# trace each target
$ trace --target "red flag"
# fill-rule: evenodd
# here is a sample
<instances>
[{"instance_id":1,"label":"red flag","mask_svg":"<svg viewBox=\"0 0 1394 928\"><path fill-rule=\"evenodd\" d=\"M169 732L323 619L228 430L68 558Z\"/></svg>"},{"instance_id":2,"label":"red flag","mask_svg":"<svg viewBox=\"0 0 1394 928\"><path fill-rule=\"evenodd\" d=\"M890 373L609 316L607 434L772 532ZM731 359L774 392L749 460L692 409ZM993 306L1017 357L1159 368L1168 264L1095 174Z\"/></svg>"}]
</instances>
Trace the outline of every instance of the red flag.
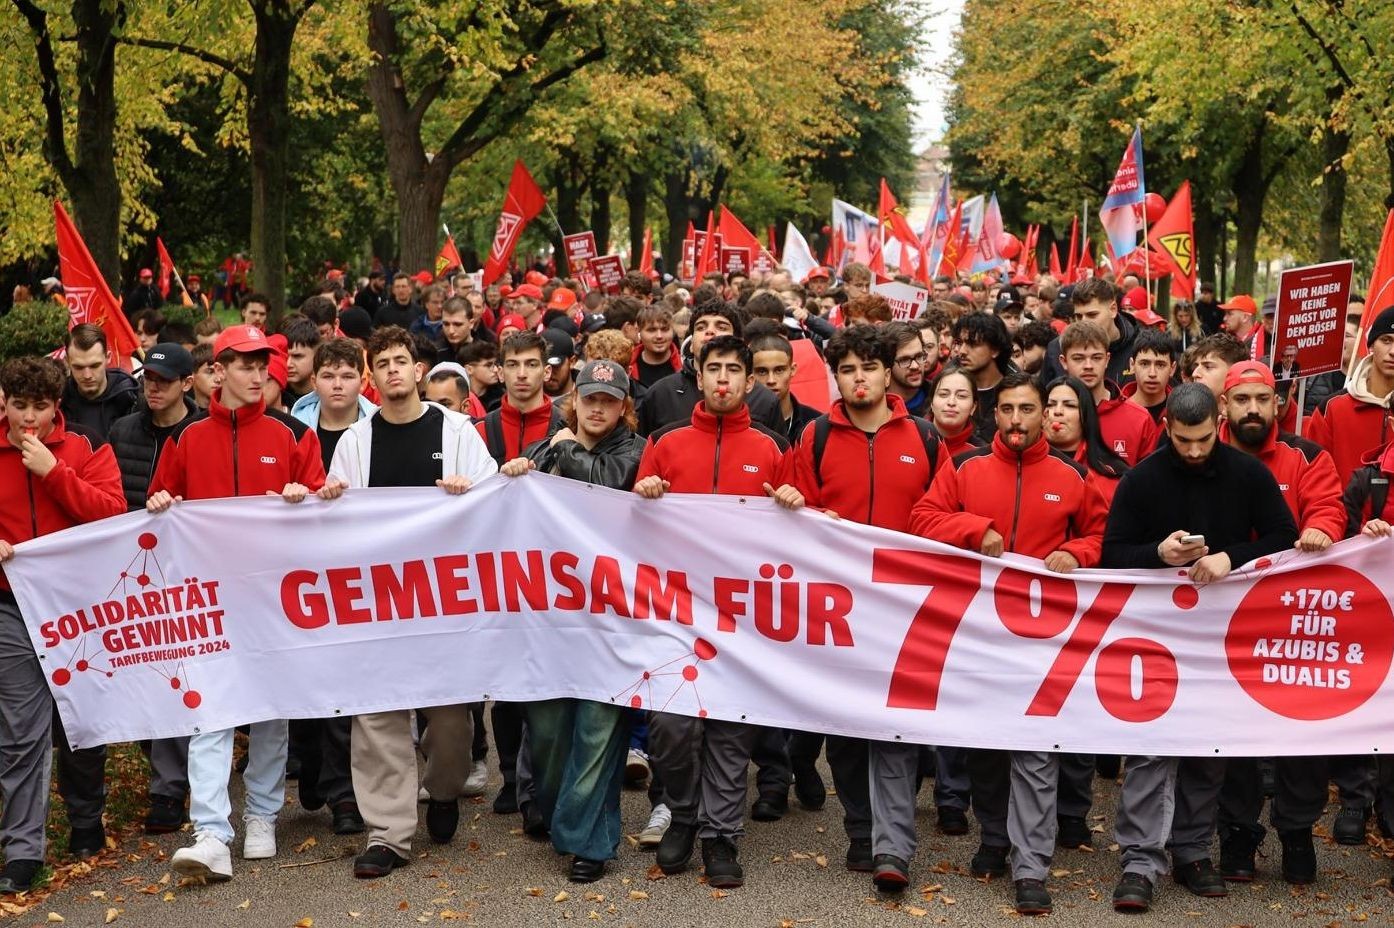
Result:
<instances>
[{"instance_id":1,"label":"red flag","mask_svg":"<svg viewBox=\"0 0 1394 928\"><path fill-rule=\"evenodd\" d=\"M971 234L971 230L964 230L961 237L959 247L956 253L956 270L967 274L971 273L973 265L976 259L976 250Z\"/></svg>"},{"instance_id":2,"label":"red flag","mask_svg":"<svg viewBox=\"0 0 1394 928\"><path fill-rule=\"evenodd\" d=\"M57 244L60 263L60 273L69 313L69 329L86 322L100 326L106 334L110 364L129 371L131 367L131 356L139 350L139 344L130 324L94 262L84 241L60 202L55 200L54 206Z\"/></svg>"},{"instance_id":3,"label":"red flag","mask_svg":"<svg viewBox=\"0 0 1394 928\"><path fill-rule=\"evenodd\" d=\"M502 275L507 269L519 238L526 227L546 206L545 196L520 160L516 160L514 166L492 246L483 270L482 285L487 287Z\"/></svg>"},{"instance_id":4,"label":"red flag","mask_svg":"<svg viewBox=\"0 0 1394 928\"><path fill-rule=\"evenodd\" d=\"M690 219L686 228L681 259L679 263L679 278L687 280L695 269L696 256L695 251L695 227ZM693 243L693 249L689 260L689 243Z\"/></svg>"},{"instance_id":5,"label":"red flag","mask_svg":"<svg viewBox=\"0 0 1394 928\"><path fill-rule=\"evenodd\" d=\"M842 265L842 257L845 250L845 241L840 227L834 229L830 237L827 251L824 262L827 266L840 269Z\"/></svg>"},{"instance_id":6,"label":"red flag","mask_svg":"<svg viewBox=\"0 0 1394 928\"><path fill-rule=\"evenodd\" d=\"M769 224L767 229L768 253L777 261L779 257L779 253L777 241L777 230L775 224Z\"/></svg>"},{"instance_id":7,"label":"red flag","mask_svg":"<svg viewBox=\"0 0 1394 928\"><path fill-rule=\"evenodd\" d=\"M193 301L189 296L181 278L163 242L161 237L157 236L157 254L160 266L159 274L157 278L160 292L162 297L167 299L169 295L171 275L179 287L182 305L187 306L193 306Z\"/></svg>"},{"instance_id":8,"label":"red flag","mask_svg":"<svg viewBox=\"0 0 1394 928\"><path fill-rule=\"evenodd\" d=\"M708 219L701 249L694 272L694 284L699 283L704 275L708 273L717 259L714 253L715 249L715 236L718 230L714 217L714 213L709 211Z\"/></svg>"},{"instance_id":9,"label":"red flag","mask_svg":"<svg viewBox=\"0 0 1394 928\"><path fill-rule=\"evenodd\" d=\"M1078 217L1072 217L1071 232L1065 272L1065 282L1073 282L1075 278L1077 261L1076 248L1078 241Z\"/></svg>"},{"instance_id":10,"label":"red flag","mask_svg":"<svg viewBox=\"0 0 1394 928\"><path fill-rule=\"evenodd\" d=\"M440 278L444 276L451 270L463 267L463 262L460 256L452 235L448 235L435 261L434 270L435 277Z\"/></svg>"},{"instance_id":11,"label":"red flag","mask_svg":"<svg viewBox=\"0 0 1394 928\"><path fill-rule=\"evenodd\" d=\"M900 269L903 273L908 271L912 257L919 259L919 264L924 265L919 236L915 235L906 218L900 211L900 206L883 177L880 182L880 191L878 209L878 217L884 228L888 228L891 237L900 242Z\"/></svg>"},{"instance_id":12,"label":"red flag","mask_svg":"<svg viewBox=\"0 0 1394 928\"><path fill-rule=\"evenodd\" d=\"M1039 225L1028 226L1026 241L1023 247L1023 253L1020 264L1023 275L1034 280L1039 274L1037 250L1037 245L1040 229Z\"/></svg>"},{"instance_id":13,"label":"red flag","mask_svg":"<svg viewBox=\"0 0 1394 928\"><path fill-rule=\"evenodd\" d=\"M654 270L653 263L652 236L652 228L646 227L644 233L639 270L652 279L657 279L657 275Z\"/></svg>"},{"instance_id":14,"label":"red flag","mask_svg":"<svg viewBox=\"0 0 1394 928\"><path fill-rule=\"evenodd\" d=\"M956 270L961 248L961 237L959 233L962 217L962 202L956 205L945 226L948 230L937 273L941 275L953 276Z\"/></svg>"},{"instance_id":15,"label":"red flag","mask_svg":"<svg viewBox=\"0 0 1394 928\"><path fill-rule=\"evenodd\" d=\"M1064 283L1064 275L1060 265L1057 243L1052 241L1050 253L1048 269L1051 276L1059 282Z\"/></svg>"},{"instance_id":16,"label":"red flag","mask_svg":"<svg viewBox=\"0 0 1394 928\"><path fill-rule=\"evenodd\" d=\"M1075 282L1082 280L1087 276L1092 276L1095 269L1095 264L1089 239L1086 235L1081 247L1080 257L1075 270ZM1091 272L1086 275L1085 271Z\"/></svg>"},{"instance_id":17,"label":"red flag","mask_svg":"<svg viewBox=\"0 0 1394 928\"><path fill-rule=\"evenodd\" d=\"M723 247L742 248L747 249L752 263L763 253L769 254L757 237L744 226L737 217L726 208L723 203L720 207L719 227L723 238ZM771 255L771 264L773 259Z\"/></svg>"},{"instance_id":18,"label":"red flag","mask_svg":"<svg viewBox=\"0 0 1394 928\"><path fill-rule=\"evenodd\" d=\"M1197 274L1197 267L1190 185L1188 180L1181 183L1160 220L1150 227L1146 245L1156 254L1164 255L1172 275L1171 292L1175 298L1189 300L1194 299Z\"/></svg>"},{"instance_id":19,"label":"red flag","mask_svg":"<svg viewBox=\"0 0 1394 928\"><path fill-rule=\"evenodd\" d=\"M1358 359L1368 353L1366 334L1379 312L1394 304L1394 210L1391 210L1387 217L1367 293L1365 308L1361 321L1354 358Z\"/></svg>"}]
</instances>

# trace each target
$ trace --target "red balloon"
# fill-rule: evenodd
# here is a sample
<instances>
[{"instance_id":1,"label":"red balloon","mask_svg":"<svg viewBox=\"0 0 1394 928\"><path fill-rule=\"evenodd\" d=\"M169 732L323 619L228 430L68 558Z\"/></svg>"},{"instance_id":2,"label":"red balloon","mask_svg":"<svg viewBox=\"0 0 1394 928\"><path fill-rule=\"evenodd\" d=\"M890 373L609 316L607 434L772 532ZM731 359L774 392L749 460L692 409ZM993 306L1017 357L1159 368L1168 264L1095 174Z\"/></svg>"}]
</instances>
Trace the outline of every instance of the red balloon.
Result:
<instances>
[{"instance_id":1,"label":"red balloon","mask_svg":"<svg viewBox=\"0 0 1394 928\"><path fill-rule=\"evenodd\" d=\"M1008 232L1004 232L999 235L997 242L998 251L1001 256L1009 260L1013 260L1020 254L1021 248L1021 242L1016 236Z\"/></svg>"},{"instance_id":2,"label":"red balloon","mask_svg":"<svg viewBox=\"0 0 1394 928\"><path fill-rule=\"evenodd\" d=\"M1144 204L1144 208L1148 224L1158 223L1164 214L1167 207L1166 201L1160 194L1154 193L1149 193L1145 195Z\"/></svg>"}]
</instances>

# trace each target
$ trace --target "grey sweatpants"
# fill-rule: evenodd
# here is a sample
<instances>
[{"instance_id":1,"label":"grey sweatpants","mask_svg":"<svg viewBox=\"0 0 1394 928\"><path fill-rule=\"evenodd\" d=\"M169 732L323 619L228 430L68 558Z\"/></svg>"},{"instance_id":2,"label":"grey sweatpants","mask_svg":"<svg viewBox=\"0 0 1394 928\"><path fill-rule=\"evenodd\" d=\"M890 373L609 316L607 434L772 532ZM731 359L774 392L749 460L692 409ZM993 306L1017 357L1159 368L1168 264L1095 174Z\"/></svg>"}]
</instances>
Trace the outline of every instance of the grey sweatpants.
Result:
<instances>
[{"instance_id":1,"label":"grey sweatpants","mask_svg":"<svg viewBox=\"0 0 1394 928\"><path fill-rule=\"evenodd\" d=\"M654 711L649 720L649 759L662 781L674 822L681 824L698 824L700 838L738 837L744 834L744 817L747 798L747 771L762 729L749 724L708 718L701 719Z\"/></svg>"},{"instance_id":2,"label":"grey sweatpants","mask_svg":"<svg viewBox=\"0 0 1394 928\"><path fill-rule=\"evenodd\" d=\"M868 764L869 798L872 816L872 831L873 855L890 854L908 862L914 858L917 845L916 820L916 788L920 745L901 742L869 741L868 746Z\"/></svg>"},{"instance_id":3,"label":"grey sweatpants","mask_svg":"<svg viewBox=\"0 0 1394 928\"><path fill-rule=\"evenodd\" d=\"M1012 849L1010 855L1013 879L1047 879L1057 835L1057 812L1062 755L1054 753L1015 751L1011 753L1010 798L1007 820L1007 829Z\"/></svg>"},{"instance_id":4,"label":"grey sweatpants","mask_svg":"<svg viewBox=\"0 0 1394 928\"><path fill-rule=\"evenodd\" d=\"M1208 858L1216 826L1219 800L1227 758L1177 758L1142 756L1128 756L1115 826L1116 841L1120 844L1122 871L1140 873L1154 881L1169 870L1167 850L1177 866Z\"/></svg>"}]
</instances>

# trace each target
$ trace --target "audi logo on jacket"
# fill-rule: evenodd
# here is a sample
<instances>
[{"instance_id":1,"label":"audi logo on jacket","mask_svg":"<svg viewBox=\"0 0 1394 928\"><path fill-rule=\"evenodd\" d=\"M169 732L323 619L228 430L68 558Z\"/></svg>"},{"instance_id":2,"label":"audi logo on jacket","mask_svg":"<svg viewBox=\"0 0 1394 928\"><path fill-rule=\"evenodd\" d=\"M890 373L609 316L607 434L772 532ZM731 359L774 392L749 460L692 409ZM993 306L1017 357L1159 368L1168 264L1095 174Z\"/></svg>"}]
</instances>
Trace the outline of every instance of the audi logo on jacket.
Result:
<instances>
[{"instance_id":1,"label":"audi logo on jacket","mask_svg":"<svg viewBox=\"0 0 1394 928\"><path fill-rule=\"evenodd\" d=\"M764 483L776 487L793 482L793 467L786 440L764 426L752 424L747 405L721 417L707 411L704 401L699 403L692 412L691 424L674 424L659 430L649 437L641 459L636 481L655 474L670 483L669 492L757 496L765 496Z\"/></svg>"},{"instance_id":2,"label":"audi logo on jacket","mask_svg":"<svg viewBox=\"0 0 1394 928\"><path fill-rule=\"evenodd\" d=\"M1019 453L1005 445L998 434L990 446L969 451L955 459L956 468L943 468L935 477L928 492L915 504L910 515L910 530L916 534L960 548L978 551L989 527L1002 535L1005 551L1042 559L1058 549L1070 553L1083 568L1099 564L1108 511L1102 493L1089 469L1054 449L1042 437Z\"/></svg>"}]
</instances>

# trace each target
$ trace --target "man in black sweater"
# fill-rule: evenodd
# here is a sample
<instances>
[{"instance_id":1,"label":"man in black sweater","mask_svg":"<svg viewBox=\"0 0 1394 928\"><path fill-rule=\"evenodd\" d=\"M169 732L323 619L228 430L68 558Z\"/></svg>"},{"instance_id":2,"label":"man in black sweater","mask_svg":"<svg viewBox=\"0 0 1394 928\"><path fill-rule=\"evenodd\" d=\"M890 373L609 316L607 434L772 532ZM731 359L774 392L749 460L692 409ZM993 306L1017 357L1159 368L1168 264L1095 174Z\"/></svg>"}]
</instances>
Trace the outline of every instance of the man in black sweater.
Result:
<instances>
[{"instance_id":1,"label":"man in black sweater","mask_svg":"<svg viewBox=\"0 0 1394 928\"><path fill-rule=\"evenodd\" d=\"M1124 476L1114 497L1103 543L1102 566L1109 568L1188 567L1191 581L1201 584L1222 580L1233 569L1255 559L1294 547L1298 529L1273 475L1261 461L1218 440L1218 409L1215 397L1204 384L1192 383L1175 388L1166 402L1167 442ZM1226 888L1209 857L1224 766L1224 759L1129 756L1118 811L1115 837L1121 848L1123 876L1112 898L1118 911L1148 909L1156 879L1167 871L1166 848L1170 847L1176 879L1197 896L1226 896ZM1166 813L1172 783L1175 790L1174 817ZM1186 537L1204 536L1187 544Z\"/></svg>"}]
</instances>

